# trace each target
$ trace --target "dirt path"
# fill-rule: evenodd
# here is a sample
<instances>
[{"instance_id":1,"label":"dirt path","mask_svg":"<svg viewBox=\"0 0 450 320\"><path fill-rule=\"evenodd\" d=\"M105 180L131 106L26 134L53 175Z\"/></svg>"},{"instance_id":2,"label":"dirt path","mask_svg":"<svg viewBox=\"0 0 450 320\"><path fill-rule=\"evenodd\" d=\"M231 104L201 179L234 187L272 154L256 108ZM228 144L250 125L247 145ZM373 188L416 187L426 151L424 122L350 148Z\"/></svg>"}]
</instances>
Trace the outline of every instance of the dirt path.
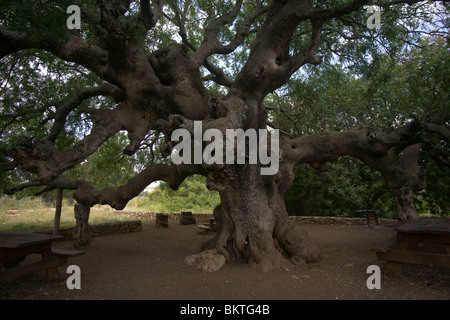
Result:
<instances>
[{"instance_id":1,"label":"dirt path","mask_svg":"<svg viewBox=\"0 0 450 320\"><path fill-rule=\"evenodd\" d=\"M246 265L226 265L216 273L205 273L184 263L184 257L199 252L200 243L212 236L200 234L196 225L184 226L172 223L168 229L157 229L150 223L143 226L143 231L139 232L94 238L86 255L71 259L68 264L77 264L81 270L81 290L68 290L65 280L48 283L43 272L32 275L0 287L0 298L17 300L22 299L55 299L59 300L86 299L121 299L202 300L206 299L223 300L243 300L352 299L431 299L450 300L450 270L415 266L405 266L403 275L396 277L382 275L380 290L367 288L366 281L370 274L366 273L368 265L379 265L383 271L385 264L377 259L374 253L369 252L369 248L390 243L395 235L392 228L384 226L378 228L363 226L306 225L304 226L321 248L323 257L320 262L310 265L298 266L293 270L282 270L262 273ZM62 242L55 245L61 248L72 248L72 242ZM67 277L64 267L61 273Z\"/></svg>"}]
</instances>

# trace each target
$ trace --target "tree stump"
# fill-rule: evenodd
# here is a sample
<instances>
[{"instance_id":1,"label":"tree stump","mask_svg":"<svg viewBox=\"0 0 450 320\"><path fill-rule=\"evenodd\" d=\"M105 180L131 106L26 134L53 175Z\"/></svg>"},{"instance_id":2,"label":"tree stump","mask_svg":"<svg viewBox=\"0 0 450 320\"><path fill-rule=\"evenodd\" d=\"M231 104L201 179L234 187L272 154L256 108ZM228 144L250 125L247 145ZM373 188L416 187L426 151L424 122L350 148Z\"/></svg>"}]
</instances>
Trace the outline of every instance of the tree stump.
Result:
<instances>
[{"instance_id":1,"label":"tree stump","mask_svg":"<svg viewBox=\"0 0 450 320\"><path fill-rule=\"evenodd\" d=\"M180 222L180 224L184 225L188 225L195 224L196 222L195 218L193 216L192 212L188 211L181 211Z\"/></svg>"},{"instance_id":2,"label":"tree stump","mask_svg":"<svg viewBox=\"0 0 450 320\"><path fill-rule=\"evenodd\" d=\"M155 227L160 228L168 228L169 226L168 219L169 215L168 214L158 213L157 212L156 217Z\"/></svg>"}]
</instances>

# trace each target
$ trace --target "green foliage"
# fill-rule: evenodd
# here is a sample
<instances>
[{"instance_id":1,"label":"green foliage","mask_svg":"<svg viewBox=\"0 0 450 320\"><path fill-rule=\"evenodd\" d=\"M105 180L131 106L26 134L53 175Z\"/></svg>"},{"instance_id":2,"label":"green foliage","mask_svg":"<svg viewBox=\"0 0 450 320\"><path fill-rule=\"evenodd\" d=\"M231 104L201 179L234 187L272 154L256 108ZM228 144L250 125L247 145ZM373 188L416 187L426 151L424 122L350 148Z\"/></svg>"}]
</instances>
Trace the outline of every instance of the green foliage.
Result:
<instances>
[{"instance_id":1,"label":"green foliage","mask_svg":"<svg viewBox=\"0 0 450 320\"><path fill-rule=\"evenodd\" d=\"M157 146L161 142L158 135L153 135L148 138L149 142L155 144L139 150L132 156L127 156L122 153L128 143L128 139L124 132L120 132L105 143L94 153L83 162L65 173L65 177L71 180L83 179L91 183L98 190L109 187L117 188L125 183L148 165L158 162L164 162Z\"/></svg>"},{"instance_id":2,"label":"green foliage","mask_svg":"<svg viewBox=\"0 0 450 320\"><path fill-rule=\"evenodd\" d=\"M219 193L215 191L209 191L206 187L206 178L201 176L191 176L184 181L180 186L178 190L171 190L166 183L162 183L152 192L137 200L138 202L138 207L150 212L179 212L185 210L189 210L198 213L212 213L214 208L220 203ZM134 204L131 201L131 206Z\"/></svg>"},{"instance_id":3,"label":"green foliage","mask_svg":"<svg viewBox=\"0 0 450 320\"><path fill-rule=\"evenodd\" d=\"M54 114L64 101L72 96L76 89L85 87L98 85L99 78L84 68L68 62L57 59L51 54L40 51L26 50L6 57L0 61L0 102L2 106L0 110L0 126L2 135L0 139L0 146L4 148L14 145L18 138L22 136L32 136L36 139L43 140L48 136ZM85 100L79 108L69 114L65 129L56 141L56 147L66 149L75 142L81 139L91 126L87 106L94 109L111 108L112 100L108 98L93 98Z\"/></svg>"},{"instance_id":4,"label":"green foliage","mask_svg":"<svg viewBox=\"0 0 450 320\"><path fill-rule=\"evenodd\" d=\"M440 111L448 110L450 87L448 80L448 72L450 68L450 53L442 37L420 39L419 45L404 51L404 55L397 57L379 55L356 74L339 64L328 64L309 70L308 74L293 80L279 93L267 99L267 103L279 107L279 111L271 113L280 129L296 137L325 130L339 131L353 128L360 125L369 125L389 129L395 128L412 120L422 121ZM297 167L294 185L286 194L286 203L288 211L292 214L334 214L351 213L356 210L367 208L379 208L389 216L396 211L394 199L389 193L380 174L349 158L343 158L336 162L328 165L329 171L324 173L318 172L308 166ZM432 136L427 136L427 142L423 144L419 164L426 171L427 187L425 191L418 190L415 196L418 211L442 214L448 213L450 202L449 168L434 164L433 154L437 152L444 160L448 155L448 145L441 140L439 150L432 150L439 140Z\"/></svg>"},{"instance_id":5,"label":"green foliage","mask_svg":"<svg viewBox=\"0 0 450 320\"><path fill-rule=\"evenodd\" d=\"M15 231L32 230L36 231L53 229L55 212L54 197L52 201L46 201L41 197L29 197L3 196L0 196L0 231ZM135 219L125 215L117 214L117 212L109 207L105 206L96 206L91 209L91 213L89 221L91 225L111 222ZM61 228L75 227L76 223L74 215L73 203L67 199L63 199L60 225ZM144 218L143 222L148 221Z\"/></svg>"},{"instance_id":6,"label":"green foliage","mask_svg":"<svg viewBox=\"0 0 450 320\"><path fill-rule=\"evenodd\" d=\"M416 194L416 199L422 206L422 212L429 212L433 214L438 214L444 216L450 215L450 169L447 167L443 167L439 168L434 162L426 162L425 167L426 172L427 186L424 192Z\"/></svg>"},{"instance_id":7,"label":"green foliage","mask_svg":"<svg viewBox=\"0 0 450 320\"><path fill-rule=\"evenodd\" d=\"M36 34L37 36L33 41L41 42L45 33L51 33L55 36L54 41L63 38L67 31L65 25L67 17L66 8L74 2L69 0L50 1L34 1L30 3L30 1L17 0L13 1L7 0L2 1L0 15L0 26L5 26L12 30Z\"/></svg>"},{"instance_id":8,"label":"green foliage","mask_svg":"<svg viewBox=\"0 0 450 320\"><path fill-rule=\"evenodd\" d=\"M295 180L294 184L287 192L285 196L285 201L287 210L290 215L314 215L335 216L340 215L353 216L356 210L376 208L381 209L384 217L392 217L396 211L394 198L387 192L380 174L365 165L358 160L348 157L344 157L333 163L328 164L328 171L325 173L320 172L307 165L298 166L295 171Z\"/></svg>"}]
</instances>

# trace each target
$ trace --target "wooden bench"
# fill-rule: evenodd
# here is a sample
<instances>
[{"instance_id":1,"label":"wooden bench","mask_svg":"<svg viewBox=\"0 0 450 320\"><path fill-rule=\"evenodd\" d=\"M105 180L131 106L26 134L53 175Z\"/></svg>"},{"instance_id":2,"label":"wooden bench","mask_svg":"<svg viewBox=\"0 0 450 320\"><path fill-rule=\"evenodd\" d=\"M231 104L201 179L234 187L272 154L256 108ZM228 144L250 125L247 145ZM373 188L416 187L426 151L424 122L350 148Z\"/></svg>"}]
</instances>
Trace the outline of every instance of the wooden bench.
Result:
<instances>
[{"instance_id":1,"label":"wooden bench","mask_svg":"<svg viewBox=\"0 0 450 320\"><path fill-rule=\"evenodd\" d=\"M75 257L86 253L82 251L69 251L50 248L53 241L62 240L63 236L55 236L43 234L29 233L0 233L0 282L10 282L30 273L41 270L46 270L48 280L54 280L59 279L58 267L65 265L69 257ZM28 263L23 263L29 254L36 254L41 256L41 260Z\"/></svg>"},{"instance_id":2,"label":"wooden bench","mask_svg":"<svg viewBox=\"0 0 450 320\"><path fill-rule=\"evenodd\" d=\"M28 274L45 269L47 274L48 281L57 280L61 277L60 276L57 268L66 265L68 257L74 257L79 256L86 253L83 251L67 251L52 249L52 256L39 261L34 262L24 265L17 265L13 267L0 271L0 282L10 282ZM24 259L21 259L21 263Z\"/></svg>"},{"instance_id":3,"label":"wooden bench","mask_svg":"<svg viewBox=\"0 0 450 320\"><path fill-rule=\"evenodd\" d=\"M208 226L203 224L199 224L198 227L202 230L206 232L211 231L211 227Z\"/></svg>"},{"instance_id":4,"label":"wooden bench","mask_svg":"<svg viewBox=\"0 0 450 320\"><path fill-rule=\"evenodd\" d=\"M52 248L52 255L53 255L60 259L64 259L64 265L68 258L80 256L85 254L85 251L67 250L56 249Z\"/></svg>"},{"instance_id":5,"label":"wooden bench","mask_svg":"<svg viewBox=\"0 0 450 320\"><path fill-rule=\"evenodd\" d=\"M386 270L386 274L400 275L402 270L402 264L413 264L445 268L450 268L450 219L439 218L441 219L414 219L396 229L397 233L396 240L392 247L382 248L373 248L369 251L376 253L378 259L387 261Z\"/></svg>"}]
</instances>

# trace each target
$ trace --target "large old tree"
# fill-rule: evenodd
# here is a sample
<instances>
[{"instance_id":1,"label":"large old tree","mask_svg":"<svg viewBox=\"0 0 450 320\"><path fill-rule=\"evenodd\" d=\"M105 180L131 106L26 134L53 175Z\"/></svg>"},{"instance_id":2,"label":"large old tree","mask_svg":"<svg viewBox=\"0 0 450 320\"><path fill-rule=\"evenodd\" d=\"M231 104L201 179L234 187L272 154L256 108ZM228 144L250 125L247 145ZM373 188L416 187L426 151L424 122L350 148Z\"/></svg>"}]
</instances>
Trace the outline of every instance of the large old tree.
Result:
<instances>
[{"instance_id":1,"label":"large old tree","mask_svg":"<svg viewBox=\"0 0 450 320\"><path fill-rule=\"evenodd\" d=\"M0 57L3 63L1 124L2 138L0 170L15 173L24 182L14 186L5 181L2 185L4 192L11 194L29 187L41 187L41 192L53 189L75 189L75 211L78 227L77 242L80 246L89 242L89 211L94 204L106 204L121 210L151 182L161 180L176 189L186 177L196 174L206 176L208 188L220 192L221 203L214 211L219 229L212 245L230 261L256 262L266 271L291 262L314 261L319 258L319 251L299 225L292 223L287 214L283 198L294 179L294 168L300 164L308 164L320 170L326 170L326 163L344 156L353 156L382 173L388 187L396 197L401 220L416 217L412 193L417 188L423 188L424 178L416 158L423 144L431 142L437 151L450 136L446 123L450 120L448 110L441 108L421 121L414 120L391 130L368 126L361 126L341 131L329 131L293 138L280 135L279 170L274 175L261 175L262 164L209 164L158 162L152 161L121 186L97 189L89 181L71 179L70 171L123 131L127 133L128 141L122 153L130 157L143 150L153 154L155 144L161 146L161 154L168 158L177 141L171 141L172 132L182 127L194 134L194 121L201 121L203 131L214 128L225 134L227 129L263 129L274 126L266 97L284 85L303 65L320 65L323 60L322 55L353 41L370 42L383 50L383 41L375 45L376 30L369 30L365 22L369 17L364 5L376 4L391 17L419 16L431 8L436 14L446 10L444 0L427 6L420 1L316 1L310 0L238 1L131 1L121 0L49 1L2 1L0 36ZM78 5L81 13L81 29L67 27L76 20L76 11L65 12L70 5ZM412 25L398 27L406 33L417 32ZM39 89L27 82L30 77L43 86ZM448 30L444 20L437 31ZM448 166L448 158L440 156L439 160ZM434 32L431 27L420 31L426 34ZM385 29L396 29L391 20ZM165 139L162 143L155 143L159 135ZM4 180L11 176L3 172Z\"/></svg>"}]
</instances>

